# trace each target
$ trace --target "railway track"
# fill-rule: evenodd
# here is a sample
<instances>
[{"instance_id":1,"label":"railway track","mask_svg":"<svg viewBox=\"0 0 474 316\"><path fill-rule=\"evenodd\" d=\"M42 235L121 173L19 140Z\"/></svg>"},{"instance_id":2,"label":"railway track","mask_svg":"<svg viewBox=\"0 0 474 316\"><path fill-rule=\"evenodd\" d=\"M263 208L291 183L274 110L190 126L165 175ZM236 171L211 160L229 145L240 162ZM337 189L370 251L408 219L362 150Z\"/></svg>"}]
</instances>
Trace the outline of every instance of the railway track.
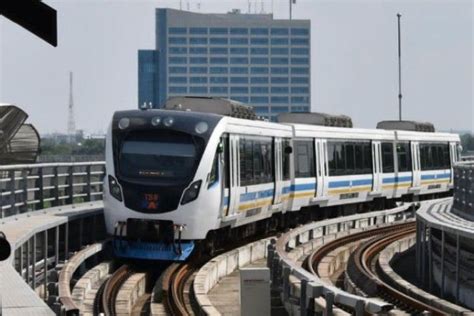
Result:
<instances>
[{"instance_id":1,"label":"railway track","mask_svg":"<svg viewBox=\"0 0 474 316\"><path fill-rule=\"evenodd\" d=\"M102 313L107 316L110 315L116 315L116 299L121 285L134 273L130 266L124 264L121 266L110 276L99 290L96 297L94 311L95 314Z\"/></svg>"},{"instance_id":2,"label":"railway track","mask_svg":"<svg viewBox=\"0 0 474 316\"><path fill-rule=\"evenodd\" d=\"M187 263L174 263L165 271L165 275L163 279L163 294L165 306L168 313L172 315L194 315L191 299L191 281L190 279L197 270L200 265L192 261Z\"/></svg>"},{"instance_id":3,"label":"railway track","mask_svg":"<svg viewBox=\"0 0 474 316\"><path fill-rule=\"evenodd\" d=\"M435 315L442 315L446 313L424 302L411 297L400 291L384 281L379 275L378 255L385 247L394 242L415 233L416 227L416 223L412 221L404 223L381 227L348 235L337 239L322 246L316 251L309 256L306 263L309 270L314 274L318 275L318 266L325 256L332 251L351 243L360 242L355 251L351 254L347 263L345 277L350 278L352 281L362 293L370 297L378 297L391 304L400 310L412 314L418 314L427 311Z\"/></svg>"}]
</instances>

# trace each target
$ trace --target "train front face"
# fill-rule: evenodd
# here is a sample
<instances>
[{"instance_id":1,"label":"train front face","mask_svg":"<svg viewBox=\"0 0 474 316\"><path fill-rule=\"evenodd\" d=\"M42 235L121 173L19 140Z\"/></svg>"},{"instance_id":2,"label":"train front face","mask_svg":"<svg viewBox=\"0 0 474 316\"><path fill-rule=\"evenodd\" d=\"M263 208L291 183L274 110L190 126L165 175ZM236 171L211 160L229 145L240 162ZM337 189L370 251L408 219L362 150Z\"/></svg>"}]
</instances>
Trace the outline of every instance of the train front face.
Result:
<instances>
[{"instance_id":1,"label":"train front face","mask_svg":"<svg viewBox=\"0 0 474 316\"><path fill-rule=\"evenodd\" d=\"M213 162L219 143L219 136L214 131L222 117L211 114L163 110L141 110L116 112L108 132L106 144L106 164L107 174L104 183L104 210L107 232L113 236L113 247L116 256L131 258L181 261L186 259L194 249L196 240L204 239L208 231L216 228L222 193L220 183L210 183Z\"/></svg>"}]
</instances>

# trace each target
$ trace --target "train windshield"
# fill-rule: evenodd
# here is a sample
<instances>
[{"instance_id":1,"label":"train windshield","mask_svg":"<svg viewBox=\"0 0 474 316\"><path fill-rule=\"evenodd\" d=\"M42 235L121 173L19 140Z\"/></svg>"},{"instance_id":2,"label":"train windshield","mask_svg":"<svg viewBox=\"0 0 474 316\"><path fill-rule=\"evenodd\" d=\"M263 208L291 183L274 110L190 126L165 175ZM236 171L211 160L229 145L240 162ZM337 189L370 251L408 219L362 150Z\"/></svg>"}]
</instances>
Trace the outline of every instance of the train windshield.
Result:
<instances>
[{"instance_id":1,"label":"train windshield","mask_svg":"<svg viewBox=\"0 0 474 316\"><path fill-rule=\"evenodd\" d=\"M184 133L167 131L144 131L140 132L131 132L123 142L119 160L119 167L121 176L130 179L138 179L142 180L147 179L153 182L161 182L178 183L191 180L199 162L202 154L204 141L198 137Z\"/></svg>"}]
</instances>

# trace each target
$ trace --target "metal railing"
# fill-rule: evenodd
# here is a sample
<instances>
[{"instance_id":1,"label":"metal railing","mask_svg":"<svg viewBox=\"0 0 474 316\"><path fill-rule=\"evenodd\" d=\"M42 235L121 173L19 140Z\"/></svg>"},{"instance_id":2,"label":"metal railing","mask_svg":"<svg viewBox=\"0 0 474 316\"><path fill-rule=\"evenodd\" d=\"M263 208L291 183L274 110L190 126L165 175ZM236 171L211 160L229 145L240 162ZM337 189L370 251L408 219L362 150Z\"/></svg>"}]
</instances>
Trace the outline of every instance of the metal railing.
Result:
<instances>
[{"instance_id":1,"label":"metal railing","mask_svg":"<svg viewBox=\"0 0 474 316\"><path fill-rule=\"evenodd\" d=\"M105 174L105 162L99 162L67 163L47 163L24 165L18 165L0 166L0 218L56 206L92 201L101 200L103 188L103 178Z\"/></svg>"}]
</instances>

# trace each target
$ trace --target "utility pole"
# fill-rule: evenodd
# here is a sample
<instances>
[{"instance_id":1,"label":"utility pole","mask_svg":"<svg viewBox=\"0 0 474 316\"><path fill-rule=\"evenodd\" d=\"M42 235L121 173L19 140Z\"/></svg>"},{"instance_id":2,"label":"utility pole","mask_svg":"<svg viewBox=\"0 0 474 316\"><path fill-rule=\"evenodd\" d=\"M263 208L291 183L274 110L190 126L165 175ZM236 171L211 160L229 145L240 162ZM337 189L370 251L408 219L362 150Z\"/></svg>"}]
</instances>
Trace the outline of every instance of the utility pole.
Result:
<instances>
[{"instance_id":1,"label":"utility pole","mask_svg":"<svg viewBox=\"0 0 474 316\"><path fill-rule=\"evenodd\" d=\"M291 22L292 18L292 4L295 4L296 2L296 0L289 0L289 19Z\"/></svg>"},{"instance_id":2,"label":"utility pole","mask_svg":"<svg viewBox=\"0 0 474 316\"><path fill-rule=\"evenodd\" d=\"M402 118L402 102L401 73L401 39L400 22L401 14L397 12L398 24L398 61L399 79L399 92L398 96L399 100L399 119L401 122Z\"/></svg>"}]
</instances>

